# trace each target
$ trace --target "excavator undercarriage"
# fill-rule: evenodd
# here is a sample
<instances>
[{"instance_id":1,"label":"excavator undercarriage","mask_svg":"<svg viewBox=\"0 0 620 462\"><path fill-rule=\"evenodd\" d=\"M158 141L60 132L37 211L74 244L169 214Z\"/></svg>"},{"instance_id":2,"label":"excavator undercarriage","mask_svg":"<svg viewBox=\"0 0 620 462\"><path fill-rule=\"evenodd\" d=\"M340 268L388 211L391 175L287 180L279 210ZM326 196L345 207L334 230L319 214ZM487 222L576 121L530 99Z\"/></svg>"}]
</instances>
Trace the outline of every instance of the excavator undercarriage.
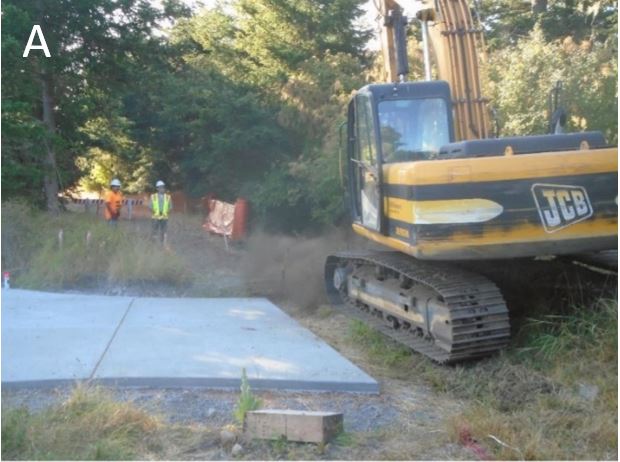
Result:
<instances>
[{"instance_id":1,"label":"excavator undercarriage","mask_svg":"<svg viewBox=\"0 0 620 462\"><path fill-rule=\"evenodd\" d=\"M554 300L563 304L594 303L602 296L614 296L617 273L617 250L539 260L529 259L450 263L422 261L398 252L375 251L341 252L328 256L325 265L325 286L330 303L345 316L356 319L440 364L449 364L488 356L509 345L512 326L509 318L517 313L521 316L531 310L532 291L550 301ZM512 305L510 314L506 304Z\"/></svg>"},{"instance_id":2,"label":"excavator undercarriage","mask_svg":"<svg viewBox=\"0 0 620 462\"><path fill-rule=\"evenodd\" d=\"M448 363L487 356L507 345L510 337L510 327L507 307L501 293L495 284L483 276L439 263L417 261L397 252L367 252L363 253L338 253L327 258L325 272L325 281L329 300L347 314L362 321L394 339L440 363Z\"/></svg>"}]
</instances>

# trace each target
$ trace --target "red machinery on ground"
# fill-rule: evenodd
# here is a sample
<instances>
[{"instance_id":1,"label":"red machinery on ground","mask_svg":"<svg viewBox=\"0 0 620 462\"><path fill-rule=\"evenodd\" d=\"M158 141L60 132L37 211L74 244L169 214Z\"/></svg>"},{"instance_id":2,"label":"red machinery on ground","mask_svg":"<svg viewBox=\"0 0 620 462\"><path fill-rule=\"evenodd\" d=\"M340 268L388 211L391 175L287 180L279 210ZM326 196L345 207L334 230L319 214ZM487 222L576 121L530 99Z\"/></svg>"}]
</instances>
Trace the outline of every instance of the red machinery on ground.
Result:
<instances>
[{"instance_id":1,"label":"red machinery on ground","mask_svg":"<svg viewBox=\"0 0 620 462\"><path fill-rule=\"evenodd\" d=\"M206 203L208 214L203 225L204 229L212 233L222 235L234 241L242 240L246 237L249 212L249 205L246 199L239 198L232 204L217 200L211 195L206 195L203 201L203 206Z\"/></svg>"}]
</instances>

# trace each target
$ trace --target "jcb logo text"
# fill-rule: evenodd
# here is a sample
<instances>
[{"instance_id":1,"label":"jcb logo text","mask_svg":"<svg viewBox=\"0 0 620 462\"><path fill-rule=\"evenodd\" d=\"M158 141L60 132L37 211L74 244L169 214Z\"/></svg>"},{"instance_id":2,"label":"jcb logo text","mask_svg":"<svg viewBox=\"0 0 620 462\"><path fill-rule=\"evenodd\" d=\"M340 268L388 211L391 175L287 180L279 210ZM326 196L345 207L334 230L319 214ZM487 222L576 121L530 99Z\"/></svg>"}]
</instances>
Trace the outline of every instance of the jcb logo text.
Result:
<instances>
[{"instance_id":1,"label":"jcb logo text","mask_svg":"<svg viewBox=\"0 0 620 462\"><path fill-rule=\"evenodd\" d=\"M551 233L568 226L586 219L593 215L593 210L585 188L579 186L565 185L539 184L534 184L531 189L541 220L546 232Z\"/></svg>"}]
</instances>

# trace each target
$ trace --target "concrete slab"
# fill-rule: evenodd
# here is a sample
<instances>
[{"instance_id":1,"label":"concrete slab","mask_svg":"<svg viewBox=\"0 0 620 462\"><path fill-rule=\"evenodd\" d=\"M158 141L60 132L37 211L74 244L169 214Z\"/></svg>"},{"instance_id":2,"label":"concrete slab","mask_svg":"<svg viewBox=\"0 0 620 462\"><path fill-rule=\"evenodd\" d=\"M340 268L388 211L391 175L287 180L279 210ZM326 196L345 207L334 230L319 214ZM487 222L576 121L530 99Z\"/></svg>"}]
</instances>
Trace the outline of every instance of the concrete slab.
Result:
<instances>
[{"instance_id":1,"label":"concrete slab","mask_svg":"<svg viewBox=\"0 0 620 462\"><path fill-rule=\"evenodd\" d=\"M102 356L113 334L133 299L126 297L92 297L18 290L2 290L2 360L2 383L41 381L53 382L71 380L88 379Z\"/></svg>"},{"instance_id":2,"label":"concrete slab","mask_svg":"<svg viewBox=\"0 0 620 462\"><path fill-rule=\"evenodd\" d=\"M242 298L236 299L138 298L51 294L10 289L2 294L2 386L50 383L60 380L93 379L99 382L130 386L169 386L238 387L243 367L253 388L335 391L379 392L377 382L266 299Z\"/></svg>"}]
</instances>

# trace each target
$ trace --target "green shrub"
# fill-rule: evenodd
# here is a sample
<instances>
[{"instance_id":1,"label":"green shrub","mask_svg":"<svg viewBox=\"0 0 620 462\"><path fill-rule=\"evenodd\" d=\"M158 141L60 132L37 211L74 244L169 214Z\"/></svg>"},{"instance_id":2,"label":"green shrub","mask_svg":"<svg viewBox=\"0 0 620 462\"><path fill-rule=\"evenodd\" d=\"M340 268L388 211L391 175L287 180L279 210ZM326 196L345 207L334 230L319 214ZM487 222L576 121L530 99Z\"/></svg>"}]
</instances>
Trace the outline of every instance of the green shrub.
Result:
<instances>
[{"instance_id":1,"label":"green shrub","mask_svg":"<svg viewBox=\"0 0 620 462\"><path fill-rule=\"evenodd\" d=\"M26 408L17 408L2 414L2 429L1 433L2 451L2 459L12 458L16 458L26 450L28 437L28 422L31 416Z\"/></svg>"},{"instance_id":2,"label":"green shrub","mask_svg":"<svg viewBox=\"0 0 620 462\"><path fill-rule=\"evenodd\" d=\"M568 112L567 131L601 130L610 144L616 144L618 139L617 124L617 89L618 75L616 49L597 43L584 42L578 45L569 38L562 41L547 42L540 27L536 26L527 37L522 38L514 45L494 52L485 67L488 78L485 90L499 113L502 127L502 136L539 134L548 132L548 95L558 80L563 82L562 104Z\"/></svg>"}]
</instances>

